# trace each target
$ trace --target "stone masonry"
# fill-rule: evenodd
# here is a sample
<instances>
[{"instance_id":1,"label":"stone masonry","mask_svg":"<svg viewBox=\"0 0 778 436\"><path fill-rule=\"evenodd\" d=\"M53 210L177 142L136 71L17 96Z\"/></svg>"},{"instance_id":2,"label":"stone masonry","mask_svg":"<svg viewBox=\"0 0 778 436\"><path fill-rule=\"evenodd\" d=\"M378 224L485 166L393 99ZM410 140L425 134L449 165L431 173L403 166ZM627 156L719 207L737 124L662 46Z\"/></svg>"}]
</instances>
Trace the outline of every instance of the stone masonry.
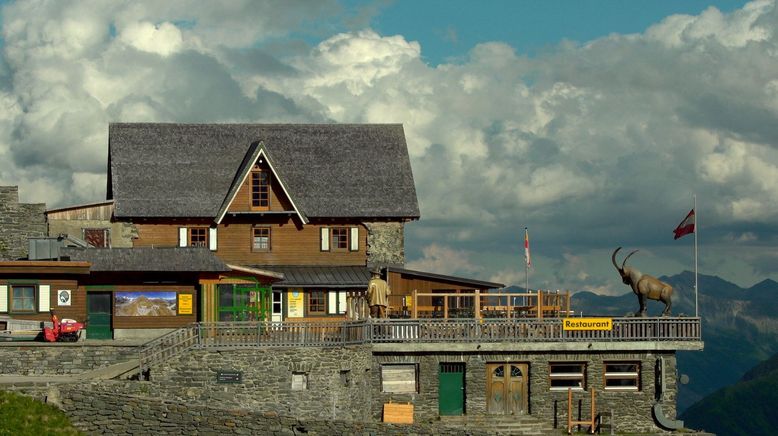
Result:
<instances>
[{"instance_id":1,"label":"stone masonry","mask_svg":"<svg viewBox=\"0 0 778 436\"><path fill-rule=\"evenodd\" d=\"M0 186L0 260L14 260L28 257L28 238L46 236L46 225L44 212L46 208L45 203L29 204L19 204L18 186Z\"/></svg>"},{"instance_id":2,"label":"stone masonry","mask_svg":"<svg viewBox=\"0 0 778 436\"><path fill-rule=\"evenodd\" d=\"M366 222L364 224L368 230L367 249L367 263L370 265L404 265L405 261L404 244L404 224L393 222Z\"/></svg>"}]
</instances>

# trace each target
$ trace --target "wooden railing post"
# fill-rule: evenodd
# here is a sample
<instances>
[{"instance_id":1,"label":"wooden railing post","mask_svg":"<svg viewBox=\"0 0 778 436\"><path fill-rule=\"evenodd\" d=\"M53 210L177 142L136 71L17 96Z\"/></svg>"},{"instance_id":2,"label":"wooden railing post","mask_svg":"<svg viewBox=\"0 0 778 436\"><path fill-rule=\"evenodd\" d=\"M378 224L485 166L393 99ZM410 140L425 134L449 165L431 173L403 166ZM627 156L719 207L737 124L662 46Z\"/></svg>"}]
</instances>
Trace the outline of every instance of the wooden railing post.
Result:
<instances>
[{"instance_id":1,"label":"wooden railing post","mask_svg":"<svg viewBox=\"0 0 778 436\"><path fill-rule=\"evenodd\" d=\"M538 289L537 294L537 300L538 304L537 309L538 318L542 319L543 317L543 301L542 290Z\"/></svg>"},{"instance_id":2,"label":"wooden railing post","mask_svg":"<svg viewBox=\"0 0 778 436\"><path fill-rule=\"evenodd\" d=\"M418 318L418 304L417 291L415 288L412 292L413 306L412 311L414 320Z\"/></svg>"},{"instance_id":3,"label":"wooden railing post","mask_svg":"<svg viewBox=\"0 0 778 436\"><path fill-rule=\"evenodd\" d=\"M444 296L444 319L447 319L448 317L448 296Z\"/></svg>"},{"instance_id":4,"label":"wooden railing post","mask_svg":"<svg viewBox=\"0 0 778 436\"><path fill-rule=\"evenodd\" d=\"M475 290L474 311L475 319L481 319L480 304L480 290Z\"/></svg>"}]
</instances>

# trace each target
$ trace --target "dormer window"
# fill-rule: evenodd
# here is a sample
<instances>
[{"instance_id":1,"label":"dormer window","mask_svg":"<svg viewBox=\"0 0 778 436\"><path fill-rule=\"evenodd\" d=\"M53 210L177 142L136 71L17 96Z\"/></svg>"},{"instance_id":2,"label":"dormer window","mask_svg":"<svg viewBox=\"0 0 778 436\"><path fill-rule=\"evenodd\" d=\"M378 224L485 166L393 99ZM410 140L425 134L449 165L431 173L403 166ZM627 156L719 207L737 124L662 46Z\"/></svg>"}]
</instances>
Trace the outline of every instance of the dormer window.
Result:
<instances>
[{"instance_id":1,"label":"dormer window","mask_svg":"<svg viewBox=\"0 0 778 436\"><path fill-rule=\"evenodd\" d=\"M193 247L208 247L208 229L196 227L197 228L189 228L189 237L188 246Z\"/></svg>"},{"instance_id":2,"label":"dormer window","mask_svg":"<svg viewBox=\"0 0 778 436\"><path fill-rule=\"evenodd\" d=\"M251 210L268 210L270 206L270 172L259 167L259 165L255 165L250 174L251 192Z\"/></svg>"}]
</instances>

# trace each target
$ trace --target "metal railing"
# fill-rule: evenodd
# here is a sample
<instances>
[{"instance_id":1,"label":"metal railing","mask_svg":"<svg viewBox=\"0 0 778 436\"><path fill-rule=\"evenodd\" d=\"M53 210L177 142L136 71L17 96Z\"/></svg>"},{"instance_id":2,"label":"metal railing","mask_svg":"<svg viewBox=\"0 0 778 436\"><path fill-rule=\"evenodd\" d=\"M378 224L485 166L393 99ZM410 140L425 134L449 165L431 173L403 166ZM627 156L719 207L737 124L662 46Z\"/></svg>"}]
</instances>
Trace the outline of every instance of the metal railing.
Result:
<instances>
[{"instance_id":1,"label":"metal railing","mask_svg":"<svg viewBox=\"0 0 778 436\"><path fill-rule=\"evenodd\" d=\"M469 343L528 342L572 342L593 341L614 342L637 341L701 341L701 326L700 317L690 318L612 318L612 330L564 330L562 319L390 319L326 322L322 321L276 322L204 322L192 324L147 343L140 349L140 370L144 371L154 364L162 362L191 348L212 349L266 348L277 347L327 347L379 343Z\"/></svg>"}]
</instances>

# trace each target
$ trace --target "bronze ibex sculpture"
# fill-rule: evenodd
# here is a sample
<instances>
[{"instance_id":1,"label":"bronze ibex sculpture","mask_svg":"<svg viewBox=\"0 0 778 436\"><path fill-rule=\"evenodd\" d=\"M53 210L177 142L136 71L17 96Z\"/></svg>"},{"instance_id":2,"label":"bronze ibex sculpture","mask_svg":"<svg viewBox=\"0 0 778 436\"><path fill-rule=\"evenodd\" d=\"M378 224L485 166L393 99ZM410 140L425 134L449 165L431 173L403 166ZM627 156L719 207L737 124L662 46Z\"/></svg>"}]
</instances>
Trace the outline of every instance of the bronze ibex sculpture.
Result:
<instances>
[{"instance_id":1,"label":"bronze ibex sculpture","mask_svg":"<svg viewBox=\"0 0 778 436\"><path fill-rule=\"evenodd\" d=\"M621 248L620 246L612 253L612 261L621 276L623 283L629 285L637 296L639 301L640 309L634 316L646 317L646 299L657 300L663 302L666 306L661 316L670 315L672 303L673 288L668 284L663 282L652 276L644 274L634 268L625 265L630 256L636 253L639 250L634 250L625 257L620 268L616 262L616 255Z\"/></svg>"}]
</instances>

